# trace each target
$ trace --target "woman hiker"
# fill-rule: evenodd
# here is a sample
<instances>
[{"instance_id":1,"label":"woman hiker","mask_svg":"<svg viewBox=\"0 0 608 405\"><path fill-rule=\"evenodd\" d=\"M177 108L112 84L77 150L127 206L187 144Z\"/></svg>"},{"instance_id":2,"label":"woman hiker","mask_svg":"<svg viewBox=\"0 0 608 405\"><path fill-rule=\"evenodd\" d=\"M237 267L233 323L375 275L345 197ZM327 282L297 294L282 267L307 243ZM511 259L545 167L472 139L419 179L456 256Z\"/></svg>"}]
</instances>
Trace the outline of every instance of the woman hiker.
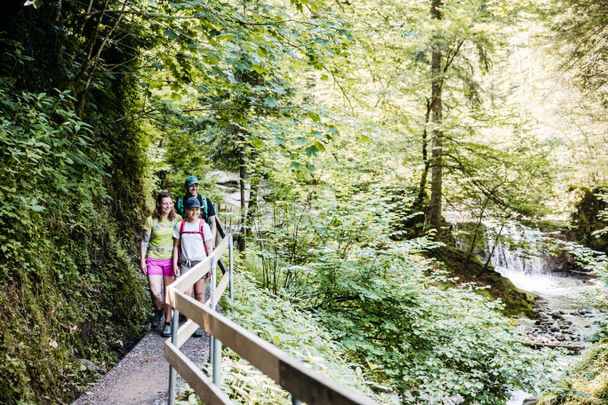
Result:
<instances>
[{"instance_id":1,"label":"woman hiker","mask_svg":"<svg viewBox=\"0 0 608 405\"><path fill-rule=\"evenodd\" d=\"M170 283L174 281L176 275L173 270L172 262L173 246L173 229L175 224L181 222L181 217L175 212L171 195L167 192L160 192L156 199L156 206L153 214L146 219L143 232L143 239L141 245L141 270L148 278L150 290L154 307L154 311L151 322L151 328L156 329L160 324L164 307L165 321L165 327L163 331L163 336L170 336L170 329L166 327L171 322L172 312L170 307L164 305L165 299L163 298L162 293Z\"/></svg>"},{"instance_id":2,"label":"woman hiker","mask_svg":"<svg viewBox=\"0 0 608 405\"><path fill-rule=\"evenodd\" d=\"M176 276L185 273L213 253L214 247L214 238L208 223L200 218L201 205L199 199L195 197L191 197L184 201L185 218L181 222L175 223L173 231L174 244L173 257L173 270ZM203 303L205 299L205 286L209 279L211 274L207 273L203 278L197 281L194 285L194 298L199 302ZM200 328L192 335L198 337L202 336L202 332ZM192 291L187 291L185 295L190 295Z\"/></svg>"}]
</instances>

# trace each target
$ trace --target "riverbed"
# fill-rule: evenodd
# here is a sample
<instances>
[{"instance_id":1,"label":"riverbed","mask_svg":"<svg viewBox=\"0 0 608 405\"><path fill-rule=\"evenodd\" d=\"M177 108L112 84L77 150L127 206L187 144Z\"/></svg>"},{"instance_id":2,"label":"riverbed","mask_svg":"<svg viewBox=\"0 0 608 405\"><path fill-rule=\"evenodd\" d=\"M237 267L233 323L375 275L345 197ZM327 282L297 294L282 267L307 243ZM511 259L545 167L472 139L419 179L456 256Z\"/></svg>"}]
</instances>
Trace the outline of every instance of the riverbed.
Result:
<instances>
[{"instance_id":1,"label":"riverbed","mask_svg":"<svg viewBox=\"0 0 608 405\"><path fill-rule=\"evenodd\" d=\"M589 345L589 340L595 331L597 323L604 315L594 306L601 287L599 281L591 275L562 272L552 272L547 262L547 254L536 248L534 242L543 237L540 232L527 229L509 229L509 238L521 241L525 239L530 243L526 250L499 245L493 248L495 255L491 260L498 272L503 276L511 280L516 287L534 294L537 298L536 311L537 319L522 318L516 327L518 333L523 340L542 347L561 347L566 349L557 353L555 372L558 374L578 360ZM526 399L533 398L534 394L516 390L506 405L522 405ZM488 246L488 252L492 251L493 246Z\"/></svg>"}]
</instances>

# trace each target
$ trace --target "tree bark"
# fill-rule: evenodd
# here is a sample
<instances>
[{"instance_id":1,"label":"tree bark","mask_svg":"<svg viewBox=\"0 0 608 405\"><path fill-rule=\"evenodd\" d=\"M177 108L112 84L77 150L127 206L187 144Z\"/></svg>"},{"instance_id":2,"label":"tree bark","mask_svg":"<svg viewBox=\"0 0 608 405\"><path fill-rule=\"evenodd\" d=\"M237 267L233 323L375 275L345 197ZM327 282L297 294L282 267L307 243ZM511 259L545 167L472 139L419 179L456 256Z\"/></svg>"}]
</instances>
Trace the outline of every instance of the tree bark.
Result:
<instances>
[{"instance_id":1,"label":"tree bark","mask_svg":"<svg viewBox=\"0 0 608 405\"><path fill-rule=\"evenodd\" d=\"M442 218L442 168L443 146L443 133L441 128L442 122L442 96L443 74L441 65L443 56L441 39L436 36L432 47L431 70L432 77L431 90L431 121L433 124L432 134L431 169L432 178L431 183L431 198L429 210L429 222L440 234L443 223ZM442 0L432 0L431 9L431 14L434 19L441 20L442 16L441 12Z\"/></svg>"},{"instance_id":2,"label":"tree bark","mask_svg":"<svg viewBox=\"0 0 608 405\"><path fill-rule=\"evenodd\" d=\"M431 107L431 103L430 99L427 99L425 116L424 127L422 135L422 159L424 166L423 170L419 184L419 190L417 198L414 206L418 208L422 207L426 194L426 185L429 171L430 167L430 162L428 158L428 132L427 127L430 119Z\"/></svg>"}]
</instances>

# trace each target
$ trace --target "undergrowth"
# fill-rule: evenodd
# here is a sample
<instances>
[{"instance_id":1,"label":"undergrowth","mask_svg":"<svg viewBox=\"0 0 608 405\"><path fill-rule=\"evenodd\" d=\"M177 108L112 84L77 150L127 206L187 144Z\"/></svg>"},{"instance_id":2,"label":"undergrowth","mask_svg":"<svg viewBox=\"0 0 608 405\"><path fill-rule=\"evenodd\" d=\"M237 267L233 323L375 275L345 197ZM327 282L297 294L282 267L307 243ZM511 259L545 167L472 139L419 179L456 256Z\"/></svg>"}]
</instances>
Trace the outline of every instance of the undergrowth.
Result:
<instances>
[{"instance_id":1,"label":"undergrowth","mask_svg":"<svg viewBox=\"0 0 608 405\"><path fill-rule=\"evenodd\" d=\"M235 279L235 299L227 305L227 316L241 326L256 334L317 371L366 394L380 403L397 403L396 397L377 395L370 388L370 384L379 387L366 379L361 367L349 361L343 349L333 341L327 330L311 315L298 309L286 299L269 294L258 287L250 274L241 272ZM222 361L223 389L231 398L247 404L291 404L291 398L287 392L265 375L229 349L224 349L224 356ZM190 403L196 399L194 394L186 394L183 404Z\"/></svg>"},{"instance_id":2,"label":"undergrowth","mask_svg":"<svg viewBox=\"0 0 608 405\"><path fill-rule=\"evenodd\" d=\"M109 172L114 156L99 144L93 128L77 116L73 107L74 101L68 92L38 93L16 90L8 79L0 78L0 152L3 163L0 168L0 228L0 331L0 403L45 403L70 401L86 388L87 382L96 377L83 360L88 360L103 368L109 368L141 333L144 290L130 259L131 232L115 219Z\"/></svg>"}]
</instances>

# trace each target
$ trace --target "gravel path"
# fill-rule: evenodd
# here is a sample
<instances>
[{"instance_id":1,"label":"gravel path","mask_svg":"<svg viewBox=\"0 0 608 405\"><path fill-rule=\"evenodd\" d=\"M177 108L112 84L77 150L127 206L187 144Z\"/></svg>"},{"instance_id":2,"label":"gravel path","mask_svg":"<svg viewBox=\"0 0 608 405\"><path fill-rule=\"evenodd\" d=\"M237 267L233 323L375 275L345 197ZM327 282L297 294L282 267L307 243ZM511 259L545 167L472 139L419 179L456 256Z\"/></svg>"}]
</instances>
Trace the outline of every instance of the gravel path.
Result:
<instances>
[{"instance_id":1,"label":"gravel path","mask_svg":"<svg viewBox=\"0 0 608 405\"><path fill-rule=\"evenodd\" d=\"M147 335L112 369L95 385L77 399L72 405L106 404L119 405L138 405L151 404L158 405L167 403L169 371L169 366L163 355L165 339L155 332L151 332ZM206 334L203 338L191 338L181 349L194 363L200 366L208 360L209 339ZM186 384L178 375L177 386L178 392L184 391Z\"/></svg>"}]
</instances>

